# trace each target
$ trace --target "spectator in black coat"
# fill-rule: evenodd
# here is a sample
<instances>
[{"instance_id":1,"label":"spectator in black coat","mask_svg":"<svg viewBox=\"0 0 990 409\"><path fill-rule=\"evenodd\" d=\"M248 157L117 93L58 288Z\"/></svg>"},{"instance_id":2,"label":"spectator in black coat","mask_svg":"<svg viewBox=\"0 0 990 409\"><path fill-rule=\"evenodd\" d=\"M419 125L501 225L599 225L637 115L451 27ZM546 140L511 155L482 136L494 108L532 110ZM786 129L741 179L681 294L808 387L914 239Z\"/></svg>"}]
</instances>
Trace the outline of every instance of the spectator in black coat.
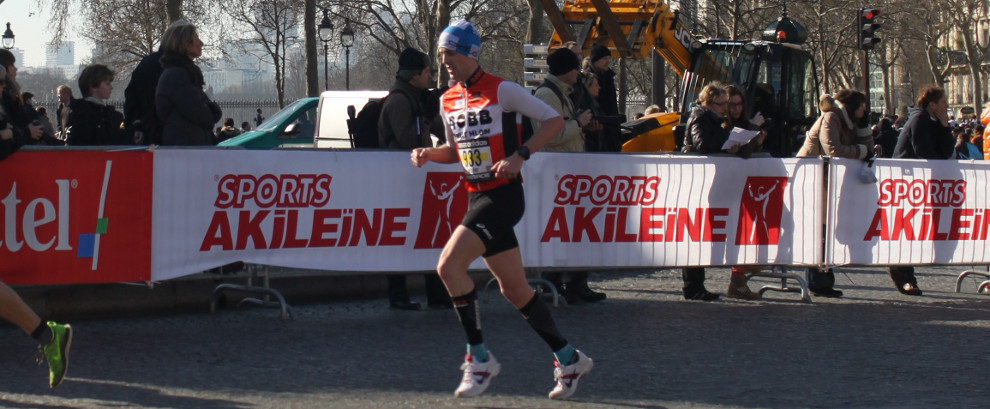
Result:
<instances>
[{"instance_id":1,"label":"spectator in black coat","mask_svg":"<svg viewBox=\"0 0 990 409\"><path fill-rule=\"evenodd\" d=\"M887 117L883 117L877 125L878 130L875 137L875 141L881 148L877 156L887 158L891 158L897 142L899 134L899 132L893 128L893 120Z\"/></svg>"},{"instance_id":2,"label":"spectator in black coat","mask_svg":"<svg viewBox=\"0 0 990 409\"><path fill-rule=\"evenodd\" d=\"M941 87L927 86L921 90L921 94L916 107L910 113L909 119L901 131L893 154L893 158L934 159L949 159L954 153L954 139L952 138L947 111L948 105L945 93ZM888 268L891 279L899 292L909 295L922 295L922 291L918 286L913 266L892 266Z\"/></svg>"},{"instance_id":3,"label":"spectator in black coat","mask_svg":"<svg viewBox=\"0 0 990 409\"><path fill-rule=\"evenodd\" d=\"M122 138L121 126L124 117L111 106L104 103L109 98L113 88L112 83L115 74L105 65L95 64L86 67L79 76L79 85L83 98L72 101L70 107L71 111L66 128L66 144L77 146L118 145L130 144Z\"/></svg>"},{"instance_id":4,"label":"spectator in black coat","mask_svg":"<svg viewBox=\"0 0 990 409\"><path fill-rule=\"evenodd\" d=\"M164 53L161 46L158 50L144 57L132 73L131 79L125 90L124 116L125 120L125 136L133 140L135 144L161 144L161 125L156 117L155 102L155 97L158 81L164 69L160 61Z\"/></svg>"},{"instance_id":5,"label":"spectator in black coat","mask_svg":"<svg viewBox=\"0 0 990 409\"><path fill-rule=\"evenodd\" d=\"M25 113L20 93L20 87L16 80L17 67L15 66L16 60L13 54L8 50L0 48L0 64L5 70L4 88L0 100L6 120L13 128L14 135L19 145L30 145L42 143L43 133L43 127L40 123L32 123Z\"/></svg>"},{"instance_id":6,"label":"spectator in black coat","mask_svg":"<svg viewBox=\"0 0 990 409\"><path fill-rule=\"evenodd\" d=\"M165 33L162 40L163 55L161 59L164 70L157 85L155 102L158 121L163 122L162 145L191 146L210 146L214 144L213 125L221 119L222 113L220 107L209 99L203 89L205 82L201 69L192 61L201 55L203 45L193 25L185 21L173 23Z\"/></svg>"},{"instance_id":7,"label":"spectator in black coat","mask_svg":"<svg viewBox=\"0 0 990 409\"><path fill-rule=\"evenodd\" d=\"M226 118L223 125L220 129L217 134L217 142L219 143L237 136L242 132L235 126L234 118Z\"/></svg>"},{"instance_id":8,"label":"spectator in black coat","mask_svg":"<svg viewBox=\"0 0 990 409\"><path fill-rule=\"evenodd\" d=\"M951 157L954 151L955 140L952 138L947 111L948 104L944 91L938 87L930 86L924 88L918 101L918 105L909 112L909 117L900 134L893 154L893 158L942 159L947 159Z\"/></svg>"},{"instance_id":9,"label":"spectator in black coat","mask_svg":"<svg viewBox=\"0 0 990 409\"><path fill-rule=\"evenodd\" d=\"M31 121L38 119L38 115L35 108L33 104L33 100L34 94L30 92L22 92L22 101L26 117Z\"/></svg>"},{"instance_id":10,"label":"spectator in black coat","mask_svg":"<svg viewBox=\"0 0 990 409\"><path fill-rule=\"evenodd\" d=\"M619 111L617 92L615 81L616 73L610 67L612 61L610 49L602 45L596 43L591 49L588 57L585 62L584 71L596 75L600 87L597 99L599 110L595 118L603 128L603 137L601 143L596 146L593 139L587 147L589 151L614 152L620 151L623 141L619 124L625 121ZM612 120L606 121L602 119L610 117Z\"/></svg>"},{"instance_id":11,"label":"spectator in black coat","mask_svg":"<svg viewBox=\"0 0 990 409\"><path fill-rule=\"evenodd\" d=\"M18 149L23 143L23 136L17 134L21 131L9 122L6 109L0 104L0 160L4 159ZM7 78L6 69L0 64L0 93L4 92Z\"/></svg>"}]
</instances>

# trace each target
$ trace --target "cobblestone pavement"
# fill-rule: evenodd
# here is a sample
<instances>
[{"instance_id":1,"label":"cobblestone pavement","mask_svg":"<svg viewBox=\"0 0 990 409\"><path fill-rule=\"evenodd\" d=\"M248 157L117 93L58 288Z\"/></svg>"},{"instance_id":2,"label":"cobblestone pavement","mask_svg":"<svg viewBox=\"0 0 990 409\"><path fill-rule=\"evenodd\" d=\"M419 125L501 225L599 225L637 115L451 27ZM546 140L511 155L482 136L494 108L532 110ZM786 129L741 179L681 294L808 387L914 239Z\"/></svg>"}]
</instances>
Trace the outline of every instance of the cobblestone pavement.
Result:
<instances>
[{"instance_id":1,"label":"cobblestone pavement","mask_svg":"<svg viewBox=\"0 0 990 409\"><path fill-rule=\"evenodd\" d=\"M483 397L457 400L451 395L459 380L465 339L453 312L429 310L414 312L388 310L384 298L294 306L295 321L280 323L276 310L260 308L227 309L219 311L121 319L95 319L72 322L76 332L68 378L58 390L48 391L46 368L33 363L34 343L13 326L0 326L0 406L7 408L90 408L159 407L182 408L572 408L815 407L871 408L986 407L983 392L990 354L984 354L982 343L990 338L990 298L975 292L977 279L967 279L960 294L953 291L960 267L919 269L923 298L898 294L882 269L839 269L837 286L846 292L845 299L815 299L813 304L800 303L794 294L767 293L765 301L687 302L680 297L680 272L672 270L635 270L592 274L592 286L606 291L609 299L601 303L553 309L559 326L574 344L595 359L596 365L571 402L555 402L545 398L552 386L552 354L509 304L495 292L482 306L486 343L503 363L503 370ZM724 294L728 281L728 269L709 269L708 289Z\"/></svg>"}]
</instances>

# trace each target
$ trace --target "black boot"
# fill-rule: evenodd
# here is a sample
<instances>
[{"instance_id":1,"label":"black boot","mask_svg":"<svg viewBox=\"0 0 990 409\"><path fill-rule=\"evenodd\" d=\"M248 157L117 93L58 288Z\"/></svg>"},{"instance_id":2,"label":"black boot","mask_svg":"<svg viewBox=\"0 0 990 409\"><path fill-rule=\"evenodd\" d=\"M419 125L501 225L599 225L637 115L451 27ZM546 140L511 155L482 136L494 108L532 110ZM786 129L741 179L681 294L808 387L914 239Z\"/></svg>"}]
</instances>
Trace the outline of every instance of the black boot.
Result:
<instances>
[{"instance_id":1,"label":"black boot","mask_svg":"<svg viewBox=\"0 0 990 409\"><path fill-rule=\"evenodd\" d=\"M819 268L812 267L808 269L806 277L809 291L811 291L814 295L823 297L834 298L842 297L843 293L842 291L834 289L835 278L831 268L823 272Z\"/></svg>"},{"instance_id":2,"label":"black boot","mask_svg":"<svg viewBox=\"0 0 990 409\"><path fill-rule=\"evenodd\" d=\"M588 285L588 271L573 272L570 279L566 285L565 290L565 297L569 303L572 303L572 299L578 299L584 302L596 302L601 301L607 298L606 294L602 292L597 292L591 289Z\"/></svg>"},{"instance_id":3,"label":"black boot","mask_svg":"<svg viewBox=\"0 0 990 409\"><path fill-rule=\"evenodd\" d=\"M892 266L888 268L890 276L898 291L906 295L918 296L922 295L922 292L918 286L913 266Z\"/></svg>"},{"instance_id":4,"label":"black boot","mask_svg":"<svg viewBox=\"0 0 990 409\"><path fill-rule=\"evenodd\" d=\"M692 300L711 301L718 300L719 295L710 292L704 287L705 273L705 268L694 267L692 268L684 268L682 271L682 277L684 284L683 291L683 295L686 300Z\"/></svg>"}]
</instances>

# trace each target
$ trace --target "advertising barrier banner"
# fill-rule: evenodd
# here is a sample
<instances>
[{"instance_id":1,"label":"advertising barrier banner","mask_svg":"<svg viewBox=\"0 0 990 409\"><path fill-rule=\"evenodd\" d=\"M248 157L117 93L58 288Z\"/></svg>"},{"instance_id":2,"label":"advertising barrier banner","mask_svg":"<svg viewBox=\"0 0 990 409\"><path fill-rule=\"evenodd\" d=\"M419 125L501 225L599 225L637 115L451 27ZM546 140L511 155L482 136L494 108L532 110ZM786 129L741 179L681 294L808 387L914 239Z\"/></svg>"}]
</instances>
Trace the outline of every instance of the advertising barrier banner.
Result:
<instances>
[{"instance_id":1,"label":"advertising barrier banner","mask_svg":"<svg viewBox=\"0 0 990 409\"><path fill-rule=\"evenodd\" d=\"M468 207L460 166L430 164L419 170L411 165L406 152L158 150L155 161L152 275L155 281L186 275L234 261L302 268L348 271L433 271L440 251ZM525 164L523 174L527 199L527 213L516 228L527 267L572 267L755 264L812 264L821 250L823 171L820 159L762 159L662 157L652 156L541 153ZM473 267L485 267L479 259Z\"/></svg>"},{"instance_id":2,"label":"advertising barrier banner","mask_svg":"<svg viewBox=\"0 0 990 409\"><path fill-rule=\"evenodd\" d=\"M548 154L540 153L524 166L527 214L517 227L528 265L551 267L656 266L702 266L748 264L814 264L820 260L824 209L823 165L820 159L790 159L638 155Z\"/></svg>"},{"instance_id":3,"label":"advertising barrier banner","mask_svg":"<svg viewBox=\"0 0 990 409\"><path fill-rule=\"evenodd\" d=\"M891 265L914 264L961 264L984 265L990 263L987 242L990 219L987 185L990 178L990 164L982 161L930 160L877 160L873 166L864 170L863 161L833 158L830 162L829 221L826 239L828 244L825 262L833 265L857 264Z\"/></svg>"},{"instance_id":4,"label":"advertising barrier banner","mask_svg":"<svg viewBox=\"0 0 990 409\"><path fill-rule=\"evenodd\" d=\"M179 150L160 149L156 151L154 232L152 264L154 280L160 280L190 274L235 261L299 268L346 271L433 271L440 251L466 210L467 197L461 182L463 173L457 165L429 165L420 170L411 165L408 152L390 152Z\"/></svg>"},{"instance_id":5,"label":"advertising barrier banner","mask_svg":"<svg viewBox=\"0 0 990 409\"><path fill-rule=\"evenodd\" d=\"M145 151L111 151L80 150L76 151L24 151L15 153L0 163L0 204L4 216L0 246L0 279L9 284L58 284L130 281L148 281L150 277L152 192L151 179L153 155Z\"/></svg>"}]
</instances>

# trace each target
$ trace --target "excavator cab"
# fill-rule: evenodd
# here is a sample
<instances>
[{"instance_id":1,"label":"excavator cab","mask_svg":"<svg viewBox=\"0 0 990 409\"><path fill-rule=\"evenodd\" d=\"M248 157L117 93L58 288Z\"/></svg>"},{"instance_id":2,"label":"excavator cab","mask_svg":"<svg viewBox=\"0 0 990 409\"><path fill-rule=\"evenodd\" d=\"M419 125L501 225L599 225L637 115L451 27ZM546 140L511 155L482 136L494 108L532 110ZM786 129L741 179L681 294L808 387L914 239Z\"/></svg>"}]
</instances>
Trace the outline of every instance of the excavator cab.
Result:
<instances>
[{"instance_id":1,"label":"excavator cab","mask_svg":"<svg viewBox=\"0 0 990 409\"><path fill-rule=\"evenodd\" d=\"M674 137L679 149L683 141L683 128L702 88L712 82L739 85L746 93L747 112L752 115L759 111L767 120L768 136L762 149L777 157L793 156L805 131L814 123L818 113L818 83L812 55L798 45L760 41L743 42L718 40L696 43L691 64L682 79L681 92L678 98L678 110L681 114L679 127L675 130Z\"/></svg>"}]
</instances>

